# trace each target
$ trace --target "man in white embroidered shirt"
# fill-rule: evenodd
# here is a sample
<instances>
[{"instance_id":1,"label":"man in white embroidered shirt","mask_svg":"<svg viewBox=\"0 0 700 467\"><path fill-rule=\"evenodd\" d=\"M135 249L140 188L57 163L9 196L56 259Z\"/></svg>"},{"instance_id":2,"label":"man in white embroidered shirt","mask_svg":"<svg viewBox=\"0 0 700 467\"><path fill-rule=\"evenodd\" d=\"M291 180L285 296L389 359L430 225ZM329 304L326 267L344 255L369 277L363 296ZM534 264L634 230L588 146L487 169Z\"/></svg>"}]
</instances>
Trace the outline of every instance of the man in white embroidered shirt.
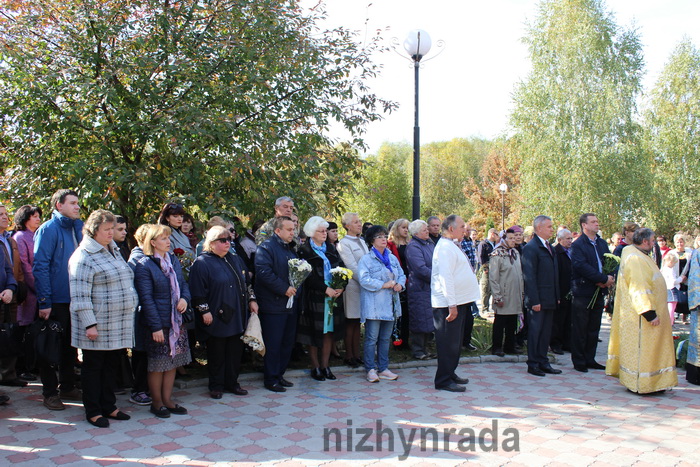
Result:
<instances>
[{"instance_id":1,"label":"man in white embroidered shirt","mask_svg":"<svg viewBox=\"0 0 700 467\"><path fill-rule=\"evenodd\" d=\"M431 300L435 330L435 338L438 357L438 364L434 382L435 388L455 392L464 392L469 379L456 376L455 371L459 363L460 349L463 338L463 324L467 314L471 312L472 303L478 300L479 296L478 282L467 257L462 251L458 243L463 238L466 226L464 220L456 215L450 215L441 223L442 235L436 245L433 256L431 283Z\"/></svg>"}]
</instances>

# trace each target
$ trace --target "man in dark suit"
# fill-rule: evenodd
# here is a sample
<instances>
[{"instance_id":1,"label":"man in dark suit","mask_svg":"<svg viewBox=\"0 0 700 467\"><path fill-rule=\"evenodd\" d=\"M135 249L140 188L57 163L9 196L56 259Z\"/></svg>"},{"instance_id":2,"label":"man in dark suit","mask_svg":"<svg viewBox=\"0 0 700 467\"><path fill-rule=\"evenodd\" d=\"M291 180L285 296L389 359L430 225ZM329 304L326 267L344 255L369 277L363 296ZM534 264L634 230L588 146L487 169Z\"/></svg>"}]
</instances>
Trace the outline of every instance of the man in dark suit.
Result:
<instances>
[{"instance_id":1,"label":"man in dark suit","mask_svg":"<svg viewBox=\"0 0 700 467\"><path fill-rule=\"evenodd\" d=\"M554 248L558 263L560 302L554 318L550 345L553 353L563 355L564 350L570 350L571 307L571 298L569 294L571 287L571 261L570 257L573 238L572 233L567 229L562 229L557 234L557 243Z\"/></svg>"},{"instance_id":2,"label":"man in dark suit","mask_svg":"<svg viewBox=\"0 0 700 467\"><path fill-rule=\"evenodd\" d=\"M572 274L572 315L571 341L572 363L577 371L586 372L590 369L604 370L605 366L598 363L595 360L605 296L608 292L608 288L614 284L614 277L603 273L604 254L609 253L607 243L598 235L599 225L596 215L592 213L583 213L579 220L582 232L581 236L573 242L571 250ZM595 301L590 304L597 287L602 288Z\"/></svg>"},{"instance_id":3,"label":"man in dark suit","mask_svg":"<svg viewBox=\"0 0 700 467\"><path fill-rule=\"evenodd\" d=\"M523 249L522 263L525 291L525 303L528 313L528 373L537 376L545 376L545 374L560 374L561 370L552 368L547 355L550 339L554 314L559 300L559 282L557 260L552 247L548 240L554 233L553 221L549 216L540 215L534 219L533 224L535 236Z\"/></svg>"}]
</instances>

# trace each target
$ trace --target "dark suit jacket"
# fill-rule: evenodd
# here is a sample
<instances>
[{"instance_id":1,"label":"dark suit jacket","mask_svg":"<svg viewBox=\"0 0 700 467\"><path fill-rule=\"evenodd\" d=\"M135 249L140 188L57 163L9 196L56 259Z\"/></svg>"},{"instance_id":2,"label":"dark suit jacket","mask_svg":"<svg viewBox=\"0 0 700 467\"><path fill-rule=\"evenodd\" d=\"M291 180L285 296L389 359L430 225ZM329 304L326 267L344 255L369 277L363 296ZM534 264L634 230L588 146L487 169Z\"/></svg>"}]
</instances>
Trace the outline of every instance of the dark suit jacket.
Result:
<instances>
[{"instance_id":1,"label":"dark suit jacket","mask_svg":"<svg viewBox=\"0 0 700 467\"><path fill-rule=\"evenodd\" d=\"M596 249L602 265L604 258L604 254L609 253L609 249L606 242L598 236L596 237L595 250L587 235L583 234L573 242L571 250L572 270L572 294L576 297L592 297L597 287L596 283L607 282L608 278L606 274L599 272L598 265L598 260L596 256ZM608 289L603 287L602 292L604 295L608 293Z\"/></svg>"},{"instance_id":2,"label":"dark suit jacket","mask_svg":"<svg viewBox=\"0 0 700 467\"><path fill-rule=\"evenodd\" d=\"M571 289L571 281L572 273L571 260L564 249L559 243L554 248L558 263L559 283L560 299L563 299L567 296Z\"/></svg>"},{"instance_id":3,"label":"dark suit jacket","mask_svg":"<svg viewBox=\"0 0 700 467\"><path fill-rule=\"evenodd\" d=\"M550 254L549 250L543 245L537 236L523 248L522 260L522 265L525 290L525 304L529 309L539 304L543 309L552 310L556 309L558 301L560 297L558 265L556 255Z\"/></svg>"}]
</instances>

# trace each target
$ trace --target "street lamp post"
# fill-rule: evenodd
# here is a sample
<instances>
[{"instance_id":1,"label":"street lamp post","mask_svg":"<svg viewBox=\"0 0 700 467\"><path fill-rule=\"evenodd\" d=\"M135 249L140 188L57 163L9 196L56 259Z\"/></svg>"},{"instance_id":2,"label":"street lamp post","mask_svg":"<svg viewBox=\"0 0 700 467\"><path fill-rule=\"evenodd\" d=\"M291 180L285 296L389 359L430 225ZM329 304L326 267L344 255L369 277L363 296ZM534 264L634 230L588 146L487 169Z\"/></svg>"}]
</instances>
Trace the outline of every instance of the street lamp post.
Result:
<instances>
[{"instance_id":1,"label":"street lamp post","mask_svg":"<svg viewBox=\"0 0 700 467\"><path fill-rule=\"evenodd\" d=\"M429 34L422 30L414 30L409 33L404 42L404 48L414 62L415 90L414 142L413 173L413 193L412 214L413 220L420 219L420 138L419 115L419 77L420 61L430 50L432 43Z\"/></svg>"},{"instance_id":2,"label":"street lamp post","mask_svg":"<svg viewBox=\"0 0 700 467\"><path fill-rule=\"evenodd\" d=\"M505 231L505 195L508 189L508 187L505 183L501 183L499 187L499 191L501 192L502 204L502 230Z\"/></svg>"}]
</instances>

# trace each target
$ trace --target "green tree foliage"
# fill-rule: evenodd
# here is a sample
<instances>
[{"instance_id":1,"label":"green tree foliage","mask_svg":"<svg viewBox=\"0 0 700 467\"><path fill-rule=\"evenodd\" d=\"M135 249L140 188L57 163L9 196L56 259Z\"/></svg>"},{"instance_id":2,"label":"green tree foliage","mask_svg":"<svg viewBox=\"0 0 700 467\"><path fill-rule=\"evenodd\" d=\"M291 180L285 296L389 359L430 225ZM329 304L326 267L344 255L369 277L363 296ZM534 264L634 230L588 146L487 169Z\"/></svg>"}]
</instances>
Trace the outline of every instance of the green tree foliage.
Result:
<instances>
[{"instance_id":1,"label":"green tree foliage","mask_svg":"<svg viewBox=\"0 0 700 467\"><path fill-rule=\"evenodd\" d=\"M686 38L676 47L652 91L650 105L645 114L646 144L653 157L654 197L649 198L648 212L653 225L662 232L671 234L678 230L691 230L697 227L700 222L700 193L697 189L700 185L700 51Z\"/></svg>"},{"instance_id":2,"label":"green tree foliage","mask_svg":"<svg viewBox=\"0 0 700 467\"><path fill-rule=\"evenodd\" d=\"M648 165L640 146L641 128L635 121L636 100L641 90L640 80L643 64L640 41L637 32L617 26L611 13L605 11L602 0L542 0L536 19L529 25L525 41L529 48L532 64L532 72L516 89L511 124L521 145L521 195L523 202L523 218L532 218L538 214L552 215L556 223L576 224L577 216L586 211L596 212L605 231L610 233L625 219L639 219L641 206L648 186Z\"/></svg>"},{"instance_id":3,"label":"green tree foliage","mask_svg":"<svg viewBox=\"0 0 700 467\"><path fill-rule=\"evenodd\" d=\"M292 195L306 210L339 210L341 195L351 185L363 166L356 152L366 125L394 107L370 92L365 80L378 74L379 67L369 57L381 49L377 36L360 45L354 33L343 28L321 31L317 25L325 15L322 4L304 13L296 0L30 0L1 0L0 5L0 139L4 196L19 203L45 200L57 188L76 187L87 209L105 207L139 222L150 218L165 200L178 199L206 213L217 211L270 216L272 200L281 195ZM327 137L328 126L336 121L348 131L350 142L340 145Z\"/></svg>"},{"instance_id":4,"label":"green tree foliage","mask_svg":"<svg viewBox=\"0 0 700 467\"><path fill-rule=\"evenodd\" d=\"M490 144L485 140L456 138L450 141L430 143L421 147L421 214L424 219L431 215L437 215L441 217L456 213L468 218L472 215L473 209L470 201L460 190L454 188L462 186L467 179L476 177L487 154Z\"/></svg>"},{"instance_id":5,"label":"green tree foliage","mask_svg":"<svg viewBox=\"0 0 700 467\"><path fill-rule=\"evenodd\" d=\"M383 143L376 155L369 156L366 160L362 179L357 183L356 187L348 196L348 212L357 212L363 220L378 224L386 225L391 221L401 218L410 218L412 202L412 180L407 168L411 165L413 151L411 146L405 143Z\"/></svg>"}]
</instances>

